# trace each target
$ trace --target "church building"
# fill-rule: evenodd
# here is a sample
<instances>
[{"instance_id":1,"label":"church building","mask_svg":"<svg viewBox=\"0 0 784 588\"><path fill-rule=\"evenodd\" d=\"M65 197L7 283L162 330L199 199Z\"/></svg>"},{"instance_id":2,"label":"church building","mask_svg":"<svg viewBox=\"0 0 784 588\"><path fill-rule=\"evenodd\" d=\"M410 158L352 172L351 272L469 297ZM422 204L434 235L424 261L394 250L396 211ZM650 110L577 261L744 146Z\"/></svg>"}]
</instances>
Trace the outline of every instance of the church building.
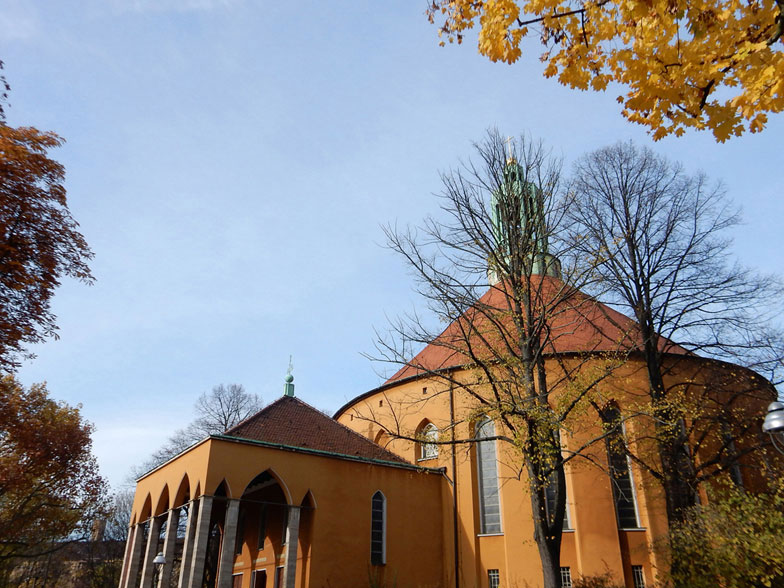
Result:
<instances>
[{"instance_id":1,"label":"church building","mask_svg":"<svg viewBox=\"0 0 784 588\"><path fill-rule=\"evenodd\" d=\"M282 397L221 435L211 435L138 479L120 588L375 588L534 588L542 585L542 567L534 533L530 488L515 445L498 441L507 433L502 422L482 410L481 402L455 384L476 377L470 357L444 342L459 325L457 320L381 386L355 398L330 418L295 396L292 375L287 376ZM561 437L565 452L579 450L584 458L565 465L566 499L559 570L561 587L570 588L581 578L606 576L628 588L652 587L665 565L654 546L667 531L666 507L659 483L616 447L642 437L632 421L614 429L606 425L648 393L647 367L639 351L639 330L631 319L573 289L566 306L550 324L553 343L544 361L552 374L572 366L583 375L606 369L608 358L624 358L601 383L602 397L608 399L601 412L586 411L580 423ZM668 379L697 387L713 386L720 410L741 410L753 420L776 395L770 383L747 369L699 357L664 340ZM564 286L549 260L530 275L546 290ZM502 306L503 288L493 281L478 303ZM745 471L739 466L735 472L741 484ZM548 492L546 511L555 503Z\"/></svg>"}]
</instances>

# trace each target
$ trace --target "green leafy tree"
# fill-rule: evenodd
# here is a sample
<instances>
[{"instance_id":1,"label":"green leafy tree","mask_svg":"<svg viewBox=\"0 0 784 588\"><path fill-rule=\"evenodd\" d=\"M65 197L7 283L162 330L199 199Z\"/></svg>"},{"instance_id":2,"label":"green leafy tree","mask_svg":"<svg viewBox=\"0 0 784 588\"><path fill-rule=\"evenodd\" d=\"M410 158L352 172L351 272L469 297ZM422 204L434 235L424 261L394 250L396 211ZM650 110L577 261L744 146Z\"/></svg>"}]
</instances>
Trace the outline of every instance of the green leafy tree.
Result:
<instances>
[{"instance_id":1,"label":"green leafy tree","mask_svg":"<svg viewBox=\"0 0 784 588\"><path fill-rule=\"evenodd\" d=\"M670 546L673 562L671 579L672 585L693 588L738 588L757 587L784 588L784 484L780 480L769 493L750 494L734 486L717 489L707 504L691 509L682 524L675 526L670 532Z\"/></svg>"}]
</instances>

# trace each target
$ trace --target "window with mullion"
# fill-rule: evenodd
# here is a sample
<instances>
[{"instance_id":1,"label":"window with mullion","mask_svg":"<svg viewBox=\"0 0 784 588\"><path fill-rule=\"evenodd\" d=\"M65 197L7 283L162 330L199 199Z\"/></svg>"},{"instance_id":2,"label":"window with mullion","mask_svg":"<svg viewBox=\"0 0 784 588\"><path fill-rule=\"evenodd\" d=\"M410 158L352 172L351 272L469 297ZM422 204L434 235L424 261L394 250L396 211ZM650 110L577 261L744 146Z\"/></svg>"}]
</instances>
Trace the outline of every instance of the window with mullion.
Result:
<instances>
[{"instance_id":1,"label":"window with mullion","mask_svg":"<svg viewBox=\"0 0 784 588\"><path fill-rule=\"evenodd\" d=\"M573 584L572 579L570 567L560 567L560 584L561 588L573 588Z\"/></svg>"},{"instance_id":2,"label":"window with mullion","mask_svg":"<svg viewBox=\"0 0 784 588\"><path fill-rule=\"evenodd\" d=\"M421 434L422 438L421 444L420 459L424 460L437 458L439 452L438 443L438 429L431 423L424 427Z\"/></svg>"},{"instance_id":3,"label":"window with mullion","mask_svg":"<svg viewBox=\"0 0 784 588\"><path fill-rule=\"evenodd\" d=\"M606 438L609 469L619 528L624 529L634 529L639 528L636 500L632 475L624 437L624 429L620 419L620 412L615 406L603 411L602 418L609 433Z\"/></svg>"},{"instance_id":4,"label":"window with mullion","mask_svg":"<svg viewBox=\"0 0 784 588\"><path fill-rule=\"evenodd\" d=\"M378 491L373 495L371 502L371 565L384 565L386 561L386 500L382 492Z\"/></svg>"},{"instance_id":5,"label":"window with mullion","mask_svg":"<svg viewBox=\"0 0 784 588\"><path fill-rule=\"evenodd\" d=\"M476 437L479 441L476 444L478 475L480 514L480 534L496 534L502 532L499 489L497 467L496 443L494 439L489 439L495 436L494 424L488 417L477 423Z\"/></svg>"},{"instance_id":6,"label":"window with mullion","mask_svg":"<svg viewBox=\"0 0 784 588\"><path fill-rule=\"evenodd\" d=\"M552 522L555 516L556 504L556 492L557 472L552 472L548 479L548 483L545 489L545 496L546 500L545 505L548 523L552 524ZM562 528L564 530L571 530L569 518L569 510L566 492L566 488L564 488L565 500L565 507Z\"/></svg>"}]
</instances>

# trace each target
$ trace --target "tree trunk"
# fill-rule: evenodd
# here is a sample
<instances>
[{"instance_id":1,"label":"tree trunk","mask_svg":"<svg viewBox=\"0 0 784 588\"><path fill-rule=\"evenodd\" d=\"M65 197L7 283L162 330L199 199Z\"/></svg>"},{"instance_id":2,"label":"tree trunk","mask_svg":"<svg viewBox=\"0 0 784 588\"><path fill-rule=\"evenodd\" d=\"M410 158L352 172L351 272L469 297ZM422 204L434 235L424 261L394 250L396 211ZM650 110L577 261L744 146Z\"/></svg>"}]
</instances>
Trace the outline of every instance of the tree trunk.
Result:
<instances>
[{"instance_id":1,"label":"tree trunk","mask_svg":"<svg viewBox=\"0 0 784 588\"><path fill-rule=\"evenodd\" d=\"M542 568L543 582L543 588L560 588L560 551L562 535L562 516L560 526L550 525L544 513L543 492L539 489L534 488L532 483L530 493L534 527L534 539L538 548Z\"/></svg>"},{"instance_id":2,"label":"tree trunk","mask_svg":"<svg viewBox=\"0 0 784 588\"><path fill-rule=\"evenodd\" d=\"M666 391L663 379L662 368L658 346L658 336L647 321L641 320L640 324L645 343L644 350L649 382L650 395L652 403L658 450L661 463L668 521L670 525L683 521L686 510L696 504L696 483L693 466L688 449L688 442L683 433L679 418L666 403Z\"/></svg>"}]
</instances>

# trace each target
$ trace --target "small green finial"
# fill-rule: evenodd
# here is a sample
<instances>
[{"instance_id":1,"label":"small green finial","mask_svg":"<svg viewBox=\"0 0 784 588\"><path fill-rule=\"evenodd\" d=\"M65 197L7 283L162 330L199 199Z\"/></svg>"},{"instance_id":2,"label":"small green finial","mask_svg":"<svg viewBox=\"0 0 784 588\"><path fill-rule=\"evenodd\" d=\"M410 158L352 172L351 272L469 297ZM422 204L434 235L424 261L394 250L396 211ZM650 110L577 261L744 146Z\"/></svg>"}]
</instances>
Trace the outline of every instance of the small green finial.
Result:
<instances>
[{"instance_id":1,"label":"small green finial","mask_svg":"<svg viewBox=\"0 0 784 588\"><path fill-rule=\"evenodd\" d=\"M294 378L292 374L293 369L293 365L292 356L290 355L289 365L285 379L284 390L284 396L294 397L294 386L293 382Z\"/></svg>"}]
</instances>

